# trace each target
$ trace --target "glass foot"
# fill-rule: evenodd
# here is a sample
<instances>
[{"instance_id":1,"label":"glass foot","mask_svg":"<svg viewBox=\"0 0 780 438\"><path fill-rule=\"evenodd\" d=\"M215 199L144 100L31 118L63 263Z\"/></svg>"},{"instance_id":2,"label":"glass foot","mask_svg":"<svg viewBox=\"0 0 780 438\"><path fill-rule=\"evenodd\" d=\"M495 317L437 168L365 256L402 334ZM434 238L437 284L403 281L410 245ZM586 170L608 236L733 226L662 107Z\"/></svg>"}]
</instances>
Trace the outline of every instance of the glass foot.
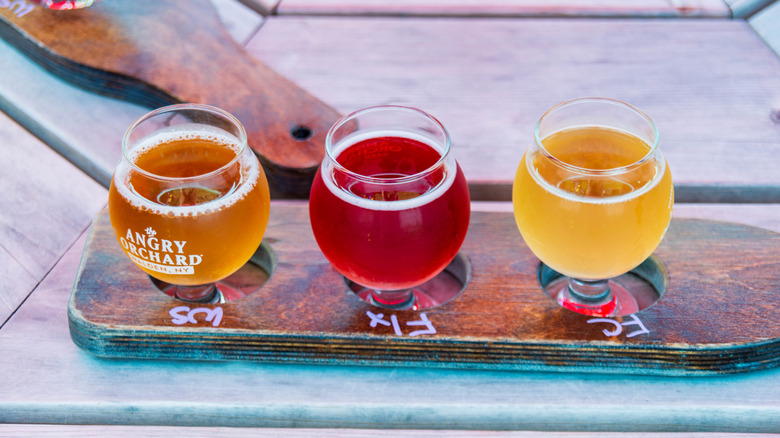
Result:
<instances>
[{"instance_id":1,"label":"glass foot","mask_svg":"<svg viewBox=\"0 0 780 438\"><path fill-rule=\"evenodd\" d=\"M401 292L397 291L391 292L378 292L347 279L345 279L350 290L363 300L375 306L395 310L423 310L435 307L450 301L459 295L466 287L471 278L471 266L467 258L459 252L451 263L439 274L427 282L412 288L412 296L401 297Z\"/></svg>"},{"instance_id":2,"label":"glass foot","mask_svg":"<svg viewBox=\"0 0 780 438\"><path fill-rule=\"evenodd\" d=\"M569 278L555 271L542 263L538 272L539 281L546 294L563 307L578 313L593 316L611 317L629 315L643 310L655 304L665 293L668 281L668 274L666 268L657 257L652 256L627 274L608 280L613 296L612 300L591 303L567 299L567 292Z\"/></svg>"},{"instance_id":3,"label":"glass foot","mask_svg":"<svg viewBox=\"0 0 780 438\"><path fill-rule=\"evenodd\" d=\"M627 289L617 282L612 280L608 281L609 288L611 293L607 299L594 301L584 300L579 300L571 295L569 288L569 282L568 278L562 277L550 284L549 288L559 289L557 293L553 291L547 291L548 295L555 296L556 301L560 306L578 313L591 316L608 317L633 314L639 311L639 307L636 298Z\"/></svg>"}]
</instances>

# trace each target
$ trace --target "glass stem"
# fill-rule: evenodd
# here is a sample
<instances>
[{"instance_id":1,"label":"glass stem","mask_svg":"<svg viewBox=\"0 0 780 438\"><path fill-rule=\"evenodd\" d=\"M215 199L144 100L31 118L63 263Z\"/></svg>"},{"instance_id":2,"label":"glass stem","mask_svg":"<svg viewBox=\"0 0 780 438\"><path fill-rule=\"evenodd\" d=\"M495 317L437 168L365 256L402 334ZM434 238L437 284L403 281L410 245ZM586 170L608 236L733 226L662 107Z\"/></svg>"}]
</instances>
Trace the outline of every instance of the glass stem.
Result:
<instances>
[{"instance_id":1,"label":"glass stem","mask_svg":"<svg viewBox=\"0 0 780 438\"><path fill-rule=\"evenodd\" d=\"M176 298L189 302L206 303L210 303L214 302L217 296L217 286L213 283L208 284L191 286L185 286L177 285L175 294Z\"/></svg>"},{"instance_id":2,"label":"glass stem","mask_svg":"<svg viewBox=\"0 0 780 438\"><path fill-rule=\"evenodd\" d=\"M616 300L609 286L609 280L583 280L570 278L568 284L560 293L558 297L558 301L561 306L580 313L593 316L609 316L614 314L618 308Z\"/></svg>"},{"instance_id":3,"label":"glass stem","mask_svg":"<svg viewBox=\"0 0 780 438\"><path fill-rule=\"evenodd\" d=\"M414 294L412 289L402 289L400 290L384 291L374 290L371 294L371 299L375 305L388 309L399 310L405 310L412 309L415 299Z\"/></svg>"},{"instance_id":4,"label":"glass stem","mask_svg":"<svg viewBox=\"0 0 780 438\"><path fill-rule=\"evenodd\" d=\"M604 301L610 294L610 290L608 280L581 280L574 278L570 278L568 285L568 291L572 297L584 302L597 302Z\"/></svg>"}]
</instances>

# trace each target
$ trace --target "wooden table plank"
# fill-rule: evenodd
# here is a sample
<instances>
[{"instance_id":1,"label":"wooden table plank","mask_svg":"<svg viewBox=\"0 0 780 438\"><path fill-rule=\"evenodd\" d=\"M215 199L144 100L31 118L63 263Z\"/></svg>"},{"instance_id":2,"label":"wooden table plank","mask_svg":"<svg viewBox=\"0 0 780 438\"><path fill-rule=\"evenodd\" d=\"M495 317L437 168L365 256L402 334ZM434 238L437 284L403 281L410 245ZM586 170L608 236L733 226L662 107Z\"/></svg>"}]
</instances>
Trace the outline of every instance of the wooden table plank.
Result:
<instances>
[{"instance_id":1,"label":"wooden table plank","mask_svg":"<svg viewBox=\"0 0 780 438\"><path fill-rule=\"evenodd\" d=\"M732 17L745 19L749 18L777 0L725 0L732 12Z\"/></svg>"},{"instance_id":2,"label":"wooden table plank","mask_svg":"<svg viewBox=\"0 0 780 438\"><path fill-rule=\"evenodd\" d=\"M88 227L92 219L106 204L105 190L6 116L0 112L0 157L0 234L0 278L4 278L4 287L0 288L0 325L12 313L82 232Z\"/></svg>"},{"instance_id":3,"label":"wooden table plank","mask_svg":"<svg viewBox=\"0 0 780 438\"><path fill-rule=\"evenodd\" d=\"M474 0L399 0L282 0L275 11L279 15L392 15L415 16L467 16L538 17L561 16L592 17L714 17L725 18L730 17L730 10L723 0L633 0L629 2L622 0L492 0L488 1Z\"/></svg>"},{"instance_id":4,"label":"wooden table plank","mask_svg":"<svg viewBox=\"0 0 780 438\"><path fill-rule=\"evenodd\" d=\"M6 113L89 175L107 187L112 173L121 156L121 138L128 126L136 119L147 112L148 108L91 93L72 85L49 73L22 55L4 41L0 40L0 68L3 72L3 79L0 83L0 110ZM215 5L230 34L238 41L243 41L252 36L262 22L262 17L233 0L216 0Z\"/></svg>"},{"instance_id":5,"label":"wooden table plank","mask_svg":"<svg viewBox=\"0 0 780 438\"><path fill-rule=\"evenodd\" d=\"M509 199L509 186L517 163L531 137L533 125L546 108L570 97L599 94L626 100L645 110L658 123L664 147L683 200L740 202L742 196L757 201L777 201L780 177L772 164L780 151L780 61L744 22L724 20L592 20L388 19L290 18L272 17L248 46L256 56L341 112L381 103L398 103L422 107L442 119L453 135L454 150L475 190L475 199ZM130 123L148 109L88 93L55 79L0 41L0 61L7 79L0 84L0 106L106 186L119 155L119 138ZM670 39L676 40L669 53L662 53ZM474 36L461 42L463 32ZM693 199L702 194L709 198Z\"/></svg>"},{"instance_id":6,"label":"wooden table plank","mask_svg":"<svg viewBox=\"0 0 780 438\"><path fill-rule=\"evenodd\" d=\"M107 188L114 168L121 158L121 139L128 125L149 110L140 106L97 95L73 86L50 74L26 58L5 42L0 39L0 66L4 73L4 80L0 82L0 109L74 164L84 172Z\"/></svg>"},{"instance_id":7,"label":"wooden table plank","mask_svg":"<svg viewBox=\"0 0 780 438\"><path fill-rule=\"evenodd\" d=\"M0 293L0 324L2 324L19 306L33 289L39 280L25 269L3 245L0 245L0 278L4 279L4 287Z\"/></svg>"},{"instance_id":8,"label":"wooden table plank","mask_svg":"<svg viewBox=\"0 0 780 438\"><path fill-rule=\"evenodd\" d=\"M662 146L678 186L692 186L686 196L701 194L710 202L719 202L719 185L732 203L734 190L765 191L764 201L777 201L780 185L780 173L775 170L780 147L780 60L743 21L719 20L547 20L340 18L271 17L246 48L259 58L344 114L365 106L390 103L417 106L434 114L448 127L453 139L453 150L471 184L486 188L473 191L477 199L509 200L509 188L521 155L532 140L533 126L544 111L563 100L585 96L604 96L624 100L644 110L660 128Z\"/></svg>"},{"instance_id":9,"label":"wooden table plank","mask_svg":"<svg viewBox=\"0 0 780 438\"><path fill-rule=\"evenodd\" d=\"M211 0L215 7L225 28L234 40L242 44L253 36L262 25L264 21L264 17L240 0Z\"/></svg>"},{"instance_id":10,"label":"wooden table plank","mask_svg":"<svg viewBox=\"0 0 780 438\"><path fill-rule=\"evenodd\" d=\"M263 16L267 16L273 14L278 5L281 0L237 0L241 3L250 9Z\"/></svg>"},{"instance_id":11,"label":"wooden table plank","mask_svg":"<svg viewBox=\"0 0 780 438\"><path fill-rule=\"evenodd\" d=\"M749 23L774 51L780 56L780 1L775 1L772 5L768 6L759 13L749 19Z\"/></svg>"},{"instance_id":12,"label":"wooden table plank","mask_svg":"<svg viewBox=\"0 0 780 438\"><path fill-rule=\"evenodd\" d=\"M192 438L234 437L232 438L267 436L278 438L361 438L369 437L384 438L429 438L435 436L444 436L457 438L619 438L757 438L752 434L714 434L710 433L688 434L660 433L649 434L645 433L578 433L574 435L566 432L506 431L458 431L404 430L347 429L275 429L239 428L147 426L57 425L0 425L0 437L28 438L43 438L48 437L65 438L69 437L88 438L162 437L185 436Z\"/></svg>"},{"instance_id":13,"label":"wooden table plank","mask_svg":"<svg viewBox=\"0 0 780 438\"><path fill-rule=\"evenodd\" d=\"M780 216L780 204L751 204L747 205L723 204L676 204L674 207L674 217L696 218L726 221L735 221L758 227L772 230L776 232L780 233L780 221L777 220ZM739 211L741 216L738 220L734 216L734 211Z\"/></svg>"},{"instance_id":14,"label":"wooden table plank","mask_svg":"<svg viewBox=\"0 0 780 438\"><path fill-rule=\"evenodd\" d=\"M507 184L538 116L548 107L566 98L588 94L609 95L627 100L646 110L658 123L677 184L775 187L779 181L770 158L777 155L778 67L778 60L744 23L725 21L655 21L651 22L551 21L551 26L530 22L471 20L463 25L479 39L462 50L447 43L461 31L459 20L430 22L409 20L356 20L320 19L312 21L275 18L249 46L255 54L342 112L378 103L393 102L421 106L439 116L453 133L456 153L472 182L503 184L502 199L508 199ZM118 139L128 124L147 109L90 94L53 78L6 46L0 45L1 60L8 79L1 86L6 108L40 136L61 150L105 185L118 158ZM632 55L631 47L611 42L606 26L616 33L637 27L636 43L644 48ZM444 52L426 50L410 37L391 45L386 42L396 31L403 35L423 35L430 47L442 47ZM655 61L663 41L671 37L680 42L662 64ZM95 128L86 130L51 111L52 106L59 108ZM549 35L552 41L537 48L534 34ZM359 53L369 53L366 64L350 62ZM591 35L580 45L574 37L579 31ZM398 70L413 64L418 67L413 76ZM362 34L355 42L347 41L351 32ZM658 93L645 92L646 84L654 84ZM484 152L486 146L496 150L488 157ZM473 123L477 114L487 122ZM485 65L471 71L465 65ZM737 147L740 154L728 154ZM106 148L106 140L116 144ZM112 118L99 117L111 112ZM560 31L569 36L554 35Z\"/></svg>"},{"instance_id":15,"label":"wooden table plank","mask_svg":"<svg viewBox=\"0 0 780 438\"><path fill-rule=\"evenodd\" d=\"M780 369L714 378L677 378L490 371L260 364L244 362L215 362L97 359L78 349L69 338L65 309L84 241L74 246L0 332L0 372L11 376L0 389L0 423L103 424L228 427L377 428L574 431L780 432ZM739 206L726 206L732 221L747 218ZM772 213L777 223L780 215Z\"/></svg>"}]
</instances>

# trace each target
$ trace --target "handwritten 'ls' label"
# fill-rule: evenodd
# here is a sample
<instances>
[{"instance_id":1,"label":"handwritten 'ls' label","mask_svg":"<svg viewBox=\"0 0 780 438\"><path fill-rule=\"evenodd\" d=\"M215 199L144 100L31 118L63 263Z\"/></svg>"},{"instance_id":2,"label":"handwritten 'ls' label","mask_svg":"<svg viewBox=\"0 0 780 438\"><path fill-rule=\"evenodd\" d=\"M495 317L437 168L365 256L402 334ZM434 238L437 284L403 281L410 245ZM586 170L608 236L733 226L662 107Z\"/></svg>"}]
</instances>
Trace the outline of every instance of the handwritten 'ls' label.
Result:
<instances>
[{"instance_id":1,"label":"handwritten 'ls' label","mask_svg":"<svg viewBox=\"0 0 780 438\"><path fill-rule=\"evenodd\" d=\"M205 314L205 321L212 323L212 326L217 327L220 323L223 316L223 311L221 307L211 308L202 307L192 309L187 306L181 306L170 309L169 313L172 318L172 323L177 325L192 324L198 324L197 315L201 314Z\"/></svg>"},{"instance_id":2,"label":"handwritten 'ls' label","mask_svg":"<svg viewBox=\"0 0 780 438\"><path fill-rule=\"evenodd\" d=\"M24 0L0 0L0 8L6 8L17 17L21 18L22 17L33 10L34 6L28 3Z\"/></svg>"}]
</instances>

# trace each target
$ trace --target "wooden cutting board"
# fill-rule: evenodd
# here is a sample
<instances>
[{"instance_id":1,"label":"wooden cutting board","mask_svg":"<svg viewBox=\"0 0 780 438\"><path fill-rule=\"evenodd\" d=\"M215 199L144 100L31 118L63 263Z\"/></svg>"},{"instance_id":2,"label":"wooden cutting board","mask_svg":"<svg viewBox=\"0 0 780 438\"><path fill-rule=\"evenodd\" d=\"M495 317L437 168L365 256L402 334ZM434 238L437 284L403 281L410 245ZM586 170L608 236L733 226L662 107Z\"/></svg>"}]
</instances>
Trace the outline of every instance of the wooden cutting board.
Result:
<instances>
[{"instance_id":1,"label":"wooden cutting board","mask_svg":"<svg viewBox=\"0 0 780 438\"><path fill-rule=\"evenodd\" d=\"M676 375L705 375L735 373L774 367L780 363L780 233L739 224L693 219L674 219L655 255L665 266L666 291L656 304L636 314L613 318L593 318L562 309L541 290L537 278L539 262L523 242L511 213L474 212L461 255L470 264L471 276L460 295L441 306L421 312L383 310L364 303L349 291L342 277L329 265L319 250L311 230L306 205L273 204L264 243L270 278L260 291L223 304L187 304L156 290L147 276L126 257L116 240L105 212L100 215L93 226L75 282L68 310L72 340L88 352L107 357L222 359L335 364L413 366Z\"/></svg>"},{"instance_id":2,"label":"wooden cutting board","mask_svg":"<svg viewBox=\"0 0 780 438\"><path fill-rule=\"evenodd\" d=\"M245 52L224 29L212 4L207 0L133 0L129 1L103 1L83 10L57 11L22 6L0 7L0 36L43 67L70 83L98 93L126 100L153 108L183 102L204 103L220 107L234 114L246 126L250 144L264 166L270 183L277 196L307 197L312 178L324 155L324 140L327 130L340 117L337 112Z\"/></svg>"}]
</instances>

